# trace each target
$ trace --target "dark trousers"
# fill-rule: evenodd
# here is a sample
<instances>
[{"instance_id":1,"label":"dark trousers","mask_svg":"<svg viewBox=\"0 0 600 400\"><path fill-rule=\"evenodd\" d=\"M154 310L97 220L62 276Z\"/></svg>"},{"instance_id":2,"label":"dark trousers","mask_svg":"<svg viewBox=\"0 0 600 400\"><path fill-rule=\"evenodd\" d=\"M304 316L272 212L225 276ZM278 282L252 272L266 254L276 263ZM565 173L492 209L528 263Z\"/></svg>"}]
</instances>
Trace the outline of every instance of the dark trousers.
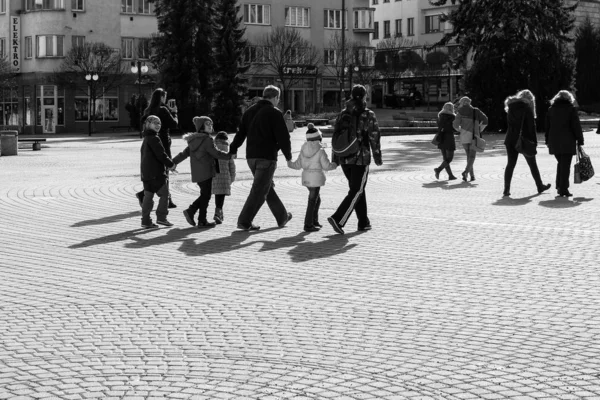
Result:
<instances>
[{"instance_id":1,"label":"dark trousers","mask_svg":"<svg viewBox=\"0 0 600 400\"><path fill-rule=\"evenodd\" d=\"M573 155L571 154L554 154L557 161L556 183L556 187L560 194L562 192L567 192L570 184L569 182L571 163L572 163Z\"/></svg>"},{"instance_id":2,"label":"dark trousers","mask_svg":"<svg viewBox=\"0 0 600 400\"><path fill-rule=\"evenodd\" d=\"M200 191L200 196L189 206L188 210L193 214L198 210L198 221L199 223L207 221L207 210L212 194L212 178L197 183L199 187Z\"/></svg>"},{"instance_id":3,"label":"dark trousers","mask_svg":"<svg viewBox=\"0 0 600 400\"><path fill-rule=\"evenodd\" d=\"M248 228L252 223L256 215L262 206L266 201L269 208L276 219L278 225L284 224L287 220L287 211L274 189L273 177L277 166L277 161L265 159L248 159L247 162L253 175L253 181L251 189L247 199L238 218L238 224Z\"/></svg>"},{"instance_id":4,"label":"dark trousers","mask_svg":"<svg viewBox=\"0 0 600 400\"><path fill-rule=\"evenodd\" d=\"M359 165L346 165L342 164L342 170L348 181L349 187L348 193L332 217L342 227L347 223L348 219L354 210L358 219L358 223L359 227L371 225L367 215L367 204L365 192L365 188L368 178L369 166Z\"/></svg>"},{"instance_id":5,"label":"dark trousers","mask_svg":"<svg viewBox=\"0 0 600 400\"><path fill-rule=\"evenodd\" d=\"M171 196L169 188L169 178L168 180L169 175L169 171L167 168L166 172L167 176L166 187L168 200L172 199L171 198ZM143 198L145 194L145 189L137 193L137 196Z\"/></svg>"},{"instance_id":6,"label":"dark trousers","mask_svg":"<svg viewBox=\"0 0 600 400\"><path fill-rule=\"evenodd\" d=\"M452 162L454 155L454 150L444 149L440 149L443 159L443 161L438 168L439 172L440 170L445 169L449 177L453 175L452 171L450 167L450 163Z\"/></svg>"},{"instance_id":7,"label":"dark trousers","mask_svg":"<svg viewBox=\"0 0 600 400\"><path fill-rule=\"evenodd\" d=\"M318 213L321 202L320 194L320 187L308 187L309 193L307 206L304 223L305 227L313 226L317 223L319 223Z\"/></svg>"},{"instance_id":8,"label":"dark trousers","mask_svg":"<svg viewBox=\"0 0 600 400\"><path fill-rule=\"evenodd\" d=\"M509 192L513 174L519 155L519 153L515 150L514 146L507 145L506 148L508 160L505 170L504 183L504 190ZM538 167L536 161L536 157L524 157L526 161L529 166L532 176L535 182L538 189L542 187L543 185Z\"/></svg>"},{"instance_id":9,"label":"dark trousers","mask_svg":"<svg viewBox=\"0 0 600 400\"><path fill-rule=\"evenodd\" d=\"M215 206L216 208L220 208L222 209L224 204L225 196L224 194L215 194Z\"/></svg>"}]
</instances>

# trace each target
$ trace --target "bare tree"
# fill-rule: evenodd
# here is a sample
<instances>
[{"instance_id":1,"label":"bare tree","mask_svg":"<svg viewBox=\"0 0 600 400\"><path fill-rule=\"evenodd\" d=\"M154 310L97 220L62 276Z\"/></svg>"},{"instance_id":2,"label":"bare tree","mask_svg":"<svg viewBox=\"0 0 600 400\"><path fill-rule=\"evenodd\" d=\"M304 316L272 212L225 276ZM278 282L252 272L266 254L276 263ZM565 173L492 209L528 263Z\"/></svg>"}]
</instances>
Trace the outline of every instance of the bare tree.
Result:
<instances>
[{"instance_id":1,"label":"bare tree","mask_svg":"<svg viewBox=\"0 0 600 400\"><path fill-rule=\"evenodd\" d=\"M318 66L321 61L320 53L312 43L302 37L300 33L297 29L285 27L274 27L272 31L261 38L256 44L255 51L256 56L266 69L276 75L281 82L284 94L287 92L288 88L292 87L300 82L308 75L316 75ZM287 96L284 95L284 109L288 109ZM255 64L250 72L255 71L259 68ZM251 62L257 61L250 58ZM248 50L252 53L252 48Z\"/></svg>"},{"instance_id":2,"label":"bare tree","mask_svg":"<svg viewBox=\"0 0 600 400\"><path fill-rule=\"evenodd\" d=\"M98 90L102 90L101 94L118 87L125 81L127 75L128 67L122 60L119 49L115 49L103 43L95 42L87 42L82 45L73 47L66 55L59 69L54 72L53 80L60 85L73 87L77 91L89 97L88 134L91 135L92 120L95 120L95 105L98 95ZM85 81L86 85L78 84Z\"/></svg>"},{"instance_id":3,"label":"bare tree","mask_svg":"<svg viewBox=\"0 0 600 400\"><path fill-rule=\"evenodd\" d=\"M392 37L381 40L376 46L375 67L379 75L385 79L395 81L400 80L406 71L417 66L418 60L414 57L412 49L419 45L413 38L397 37Z\"/></svg>"}]
</instances>

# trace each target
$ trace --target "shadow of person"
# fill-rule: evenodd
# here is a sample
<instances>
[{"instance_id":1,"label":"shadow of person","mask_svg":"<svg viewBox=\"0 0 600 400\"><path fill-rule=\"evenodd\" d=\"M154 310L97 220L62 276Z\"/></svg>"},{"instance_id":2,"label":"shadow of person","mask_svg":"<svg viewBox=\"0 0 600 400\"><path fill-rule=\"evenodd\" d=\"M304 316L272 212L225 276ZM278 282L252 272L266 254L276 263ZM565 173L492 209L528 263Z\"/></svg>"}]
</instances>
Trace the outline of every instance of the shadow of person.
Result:
<instances>
[{"instance_id":1,"label":"shadow of person","mask_svg":"<svg viewBox=\"0 0 600 400\"><path fill-rule=\"evenodd\" d=\"M572 202L568 198L564 197L557 196L552 200L539 201L538 205L549 208L570 208L577 207L583 203L577 202L574 198Z\"/></svg>"},{"instance_id":2,"label":"shadow of person","mask_svg":"<svg viewBox=\"0 0 600 400\"><path fill-rule=\"evenodd\" d=\"M582 203L585 202L589 202L594 200L594 198L576 197L574 197L573 200L574 201Z\"/></svg>"},{"instance_id":3,"label":"shadow of person","mask_svg":"<svg viewBox=\"0 0 600 400\"><path fill-rule=\"evenodd\" d=\"M319 259L327 258L344 253L359 245L355 243L349 245L349 239L366 232L357 232L341 235L334 235L326 236L324 241L314 242L303 241L288 251L292 262L299 263Z\"/></svg>"},{"instance_id":4,"label":"shadow of person","mask_svg":"<svg viewBox=\"0 0 600 400\"><path fill-rule=\"evenodd\" d=\"M449 184L448 183L447 181L432 181L434 182L423 183L422 186L424 188L439 188Z\"/></svg>"},{"instance_id":5,"label":"shadow of person","mask_svg":"<svg viewBox=\"0 0 600 400\"><path fill-rule=\"evenodd\" d=\"M476 183L461 181L460 183L451 185L447 185L441 186L442 189L447 190L463 189L474 188L478 186L478 184Z\"/></svg>"},{"instance_id":6,"label":"shadow of person","mask_svg":"<svg viewBox=\"0 0 600 400\"><path fill-rule=\"evenodd\" d=\"M140 229L131 230L101 237L97 238L89 239L77 244L70 245L69 248L75 249L88 247L110 243L114 243L137 237L139 235L156 231L157 229L150 229L138 228Z\"/></svg>"},{"instance_id":7,"label":"shadow of person","mask_svg":"<svg viewBox=\"0 0 600 400\"><path fill-rule=\"evenodd\" d=\"M499 206L521 206L530 203L533 198L539 196L539 194L535 194L533 195L528 196L521 198L512 198L508 196L507 197L503 197L495 201L492 205Z\"/></svg>"},{"instance_id":8,"label":"shadow of person","mask_svg":"<svg viewBox=\"0 0 600 400\"><path fill-rule=\"evenodd\" d=\"M228 252L250 246L258 241L251 241L247 243L244 243L247 239L262 231L256 231L252 232L239 230L231 232L230 236L224 236L202 242L191 238L183 240L181 245L178 250L190 257L201 256L211 254L215 254ZM263 230L262 232L269 231L267 230Z\"/></svg>"},{"instance_id":9,"label":"shadow of person","mask_svg":"<svg viewBox=\"0 0 600 400\"><path fill-rule=\"evenodd\" d=\"M132 241L125 244L125 247L135 249L145 248L170 242L176 242L180 241L191 234L202 232L198 228L189 226L191 227L185 228L172 228L165 231L167 232L163 235L156 236L149 239L145 239L140 237L134 236L130 238Z\"/></svg>"},{"instance_id":10,"label":"shadow of person","mask_svg":"<svg viewBox=\"0 0 600 400\"><path fill-rule=\"evenodd\" d=\"M87 220L78 222L70 226L72 227L80 227L96 225L101 225L116 222L130 218L140 215L140 210L136 211L120 214L109 216L104 217L96 219Z\"/></svg>"}]
</instances>

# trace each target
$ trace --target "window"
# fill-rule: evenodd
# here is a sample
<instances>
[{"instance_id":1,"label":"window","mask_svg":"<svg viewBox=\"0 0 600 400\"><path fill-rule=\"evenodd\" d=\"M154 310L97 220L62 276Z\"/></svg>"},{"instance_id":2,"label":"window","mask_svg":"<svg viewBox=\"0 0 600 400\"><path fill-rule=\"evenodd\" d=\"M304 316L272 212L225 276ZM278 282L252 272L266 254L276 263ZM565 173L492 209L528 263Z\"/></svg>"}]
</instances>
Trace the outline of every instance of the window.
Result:
<instances>
[{"instance_id":1,"label":"window","mask_svg":"<svg viewBox=\"0 0 600 400\"><path fill-rule=\"evenodd\" d=\"M32 37L30 36L26 37L25 38L25 58L30 59L33 57L32 44Z\"/></svg>"},{"instance_id":2,"label":"window","mask_svg":"<svg viewBox=\"0 0 600 400\"><path fill-rule=\"evenodd\" d=\"M383 3L388 3L391 1L387 0L383 0Z\"/></svg>"},{"instance_id":3,"label":"window","mask_svg":"<svg viewBox=\"0 0 600 400\"><path fill-rule=\"evenodd\" d=\"M64 9L64 0L26 0L26 11L46 10Z\"/></svg>"},{"instance_id":4,"label":"window","mask_svg":"<svg viewBox=\"0 0 600 400\"><path fill-rule=\"evenodd\" d=\"M436 32L440 32L440 15L435 15L431 16L426 16L425 19L425 32L428 33Z\"/></svg>"},{"instance_id":5,"label":"window","mask_svg":"<svg viewBox=\"0 0 600 400\"><path fill-rule=\"evenodd\" d=\"M268 47L258 46L247 46L244 52L244 61L247 63L267 63L270 57L270 50Z\"/></svg>"},{"instance_id":6,"label":"window","mask_svg":"<svg viewBox=\"0 0 600 400\"><path fill-rule=\"evenodd\" d=\"M397 37L401 37L402 35L402 20L400 19L396 19L395 22L395 36Z\"/></svg>"},{"instance_id":7,"label":"window","mask_svg":"<svg viewBox=\"0 0 600 400\"><path fill-rule=\"evenodd\" d=\"M134 42L133 38L122 38L121 43L121 54L122 58L127 59L133 59L133 42Z\"/></svg>"},{"instance_id":8,"label":"window","mask_svg":"<svg viewBox=\"0 0 600 400\"><path fill-rule=\"evenodd\" d=\"M386 21L384 21L383 30L384 28L384 38L389 38L391 37L390 26L390 21L388 20Z\"/></svg>"},{"instance_id":9,"label":"window","mask_svg":"<svg viewBox=\"0 0 600 400\"><path fill-rule=\"evenodd\" d=\"M120 0L122 1L122 5L121 12L124 13L133 13L133 0Z\"/></svg>"},{"instance_id":10,"label":"window","mask_svg":"<svg viewBox=\"0 0 600 400\"><path fill-rule=\"evenodd\" d=\"M324 64L327 65L335 65L337 60L337 54L336 50L332 49L325 49L324 52Z\"/></svg>"},{"instance_id":11,"label":"window","mask_svg":"<svg viewBox=\"0 0 600 400\"><path fill-rule=\"evenodd\" d=\"M71 7L73 12L74 11L85 11L85 0L72 0Z\"/></svg>"},{"instance_id":12,"label":"window","mask_svg":"<svg viewBox=\"0 0 600 400\"><path fill-rule=\"evenodd\" d=\"M373 40L379 39L379 22L374 22Z\"/></svg>"},{"instance_id":13,"label":"window","mask_svg":"<svg viewBox=\"0 0 600 400\"><path fill-rule=\"evenodd\" d=\"M288 26L306 27L310 27L310 9L302 7L285 7L285 25Z\"/></svg>"},{"instance_id":14,"label":"window","mask_svg":"<svg viewBox=\"0 0 600 400\"><path fill-rule=\"evenodd\" d=\"M0 38L0 58L4 58L6 54L6 39L4 38Z\"/></svg>"},{"instance_id":15,"label":"window","mask_svg":"<svg viewBox=\"0 0 600 400\"><path fill-rule=\"evenodd\" d=\"M73 48L78 47L82 47L85 43L85 36L74 36L76 35L72 36L72 46Z\"/></svg>"},{"instance_id":16,"label":"window","mask_svg":"<svg viewBox=\"0 0 600 400\"><path fill-rule=\"evenodd\" d=\"M270 25L270 5L248 4L244 4L244 23L249 24Z\"/></svg>"},{"instance_id":17,"label":"window","mask_svg":"<svg viewBox=\"0 0 600 400\"><path fill-rule=\"evenodd\" d=\"M372 30L373 28L374 11L367 9L360 9L354 11L354 29L365 29Z\"/></svg>"},{"instance_id":18,"label":"window","mask_svg":"<svg viewBox=\"0 0 600 400\"><path fill-rule=\"evenodd\" d=\"M149 14L153 13L153 5L149 3L149 0L138 0L138 13L141 14Z\"/></svg>"},{"instance_id":19,"label":"window","mask_svg":"<svg viewBox=\"0 0 600 400\"><path fill-rule=\"evenodd\" d=\"M138 58L143 59L149 59L151 54L151 39L147 38L140 38L139 40L138 38L137 52Z\"/></svg>"},{"instance_id":20,"label":"window","mask_svg":"<svg viewBox=\"0 0 600 400\"><path fill-rule=\"evenodd\" d=\"M324 27L331 29L341 29L342 25L342 10L338 10L324 9ZM348 26L347 21L347 11L344 14L344 25L347 29Z\"/></svg>"},{"instance_id":21,"label":"window","mask_svg":"<svg viewBox=\"0 0 600 400\"><path fill-rule=\"evenodd\" d=\"M378 4L378 0L373 0L372 3L373 5L377 5Z\"/></svg>"},{"instance_id":22,"label":"window","mask_svg":"<svg viewBox=\"0 0 600 400\"><path fill-rule=\"evenodd\" d=\"M407 36L414 36L414 18L407 18Z\"/></svg>"},{"instance_id":23,"label":"window","mask_svg":"<svg viewBox=\"0 0 600 400\"><path fill-rule=\"evenodd\" d=\"M118 91L117 89L107 92L103 92L102 88L98 88L98 96L93 105L93 118L97 121L119 121L118 106ZM89 97L82 97L78 96L74 100L75 121L88 121L89 117Z\"/></svg>"},{"instance_id":24,"label":"window","mask_svg":"<svg viewBox=\"0 0 600 400\"><path fill-rule=\"evenodd\" d=\"M359 48L354 51L354 59L356 63L362 66L374 66L375 48L369 48L365 47L363 48Z\"/></svg>"},{"instance_id":25,"label":"window","mask_svg":"<svg viewBox=\"0 0 600 400\"><path fill-rule=\"evenodd\" d=\"M55 57L63 57L64 53L63 48L64 36L52 35L44 35L40 36L36 36L36 58Z\"/></svg>"},{"instance_id":26,"label":"window","mask_svg":"<svg viewBox=\"0 0 600 400\"><path fill-rule=\"evenodd\" d=\"M6 13L6 0L0 0L0 13Z\"/></svg>"}]
</instances>

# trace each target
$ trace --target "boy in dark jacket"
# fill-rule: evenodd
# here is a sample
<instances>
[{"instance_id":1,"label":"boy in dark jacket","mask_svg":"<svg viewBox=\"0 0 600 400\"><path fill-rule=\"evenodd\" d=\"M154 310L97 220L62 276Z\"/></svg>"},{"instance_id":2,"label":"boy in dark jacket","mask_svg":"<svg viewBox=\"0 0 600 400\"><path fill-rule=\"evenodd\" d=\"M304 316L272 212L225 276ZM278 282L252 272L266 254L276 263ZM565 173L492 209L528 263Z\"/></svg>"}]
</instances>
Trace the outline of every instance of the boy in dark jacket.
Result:
<instances>
[{"instance_id":1,"label":"boy in dark jacket","mask_svg":"<svg viewBox=\"0 0 600 400\"><path fill-rule=\"evenodd\" d=\"M157 224L165 226L174 226L167 220L168 210L168 198L167 173L166 168L171 168L175 165L168 155L158 135L161 127L161 121L156 115L151 115L146 118L141 149L141 178L144 188L144 197L142 205L142 227L147 229L159 227L153 223L150 214L154 204L153 198L155 193L159 196L159 202L156 210Z\"/></svg>"}]
</instances>

